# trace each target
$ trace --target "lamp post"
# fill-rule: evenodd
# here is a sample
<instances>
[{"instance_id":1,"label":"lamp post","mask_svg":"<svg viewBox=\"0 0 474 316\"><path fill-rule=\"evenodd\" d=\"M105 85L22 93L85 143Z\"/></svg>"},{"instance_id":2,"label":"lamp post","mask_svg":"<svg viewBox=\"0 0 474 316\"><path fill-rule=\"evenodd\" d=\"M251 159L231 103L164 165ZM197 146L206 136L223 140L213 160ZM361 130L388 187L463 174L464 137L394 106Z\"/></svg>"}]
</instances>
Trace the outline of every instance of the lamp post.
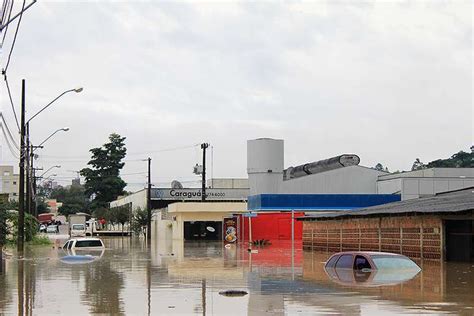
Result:
<instances>
[{"instance_id":1,"label":"lamp post","mask_svg":"<svg viewBox=\"0 0 474 316\"><path fill-rule=\"evenodd\" d=\"M25 97L25 87L26 83L25 79L22 79L21 115L20 138L20 160L19 165L20 169L19 176L19 205L18 220L17 249L21 256L23 255L24 245L24 237L25 201L25 158L29 159L26 155L26 135L25 131L27 124L56 101L64 95L71 92L79 93L84 90L81 88L71 89L63 92L42 108L25 122L25 114L26 110ZM30 199L29 195L27 199Z\"/></svg>"},{"instance_id":2,"label":"lamp post","mask_svg":"<svg viewBox=\"0 0 474 316\"><path fill-rule=\"evenodd\" d=\"M39 148L43 148L43 146L42 145L57 133L61 131L67 132L70 129L67 127L58 129L55 131L49 136L38 145L37 146L33 146L33 150L35 150Z\"/></svg>"}]
</instances>

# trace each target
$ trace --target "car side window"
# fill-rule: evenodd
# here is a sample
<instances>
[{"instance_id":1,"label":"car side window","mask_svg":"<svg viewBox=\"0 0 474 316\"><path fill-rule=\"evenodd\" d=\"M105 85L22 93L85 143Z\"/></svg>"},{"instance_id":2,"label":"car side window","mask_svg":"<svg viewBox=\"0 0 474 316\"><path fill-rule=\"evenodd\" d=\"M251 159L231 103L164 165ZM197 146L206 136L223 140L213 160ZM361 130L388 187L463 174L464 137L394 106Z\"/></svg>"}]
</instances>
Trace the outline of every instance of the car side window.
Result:
<instances>
[{"instance_id":1,"label":"car side window","mask_svg":"<svg viewBox=\"0 0 474 316\"><path fill-rule=\"evenodd\" d=\"M353 256L351 255L341 255L339 259L336 264L336 268L352 269L353 263Z\"/></svg>"},{"instance_id":2,"label":"car side window","mask_svg":"<svg viewBox=\"0 0 474 316\"><path fill-rule=\"evenodd\" d=\"M70 241L68 247L68 249L71 249L73 245L73 241Z\"/></svg>"},{"instance_id":3,"label":"car side window","mask_svg":"<svg viewBox=\"0 0 474 316\"><path fill-rule=\"evenodd\" d=\"M66 243L63 247L63 249L68 249L68 247L70 243L70 241L66 242Z\"/></svg>"},{"instance_id":4,"label":"car side window","mask_svg":"<svg viewBox=\"0 0 474 316\"><path fill-rule=\"evenodd\" d=\"M329 261L326 263L326 267L331 268L333 268L334 267L336 262L339 257L339 256L336 255L336 256L331 257Z\"/></svg>"},{"instance_id":5,"label":"car side window","mask_svg":"<svg viewBox=\"0 0 474 316\"><path fill-rule=\"evenodd\" d=\"M364 256L358 255L355 258L354 265L354 269L357 270L367 269L371 269L371 266L369 262Z\"/></svg>"}]
</instances>

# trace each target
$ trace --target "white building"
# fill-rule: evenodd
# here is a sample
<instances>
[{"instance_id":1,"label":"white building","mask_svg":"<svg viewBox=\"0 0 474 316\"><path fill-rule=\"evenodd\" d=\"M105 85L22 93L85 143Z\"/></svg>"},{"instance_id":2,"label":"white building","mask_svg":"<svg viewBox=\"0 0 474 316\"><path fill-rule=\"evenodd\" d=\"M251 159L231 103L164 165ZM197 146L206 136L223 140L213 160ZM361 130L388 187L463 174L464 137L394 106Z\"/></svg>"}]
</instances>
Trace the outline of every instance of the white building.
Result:
<instances>
[{"instance_id":1,"label":"white building","mask_svg":"<svg viewBox=\"0 0 474 316\"><path fill-rule=\"evenodd\" d=\"M19 175L14 173L14 166L0 166L0 194L4 195L8 195L8 201L18 201Z\"/></svg>"},{"instance_id":2,"label":"white building","mask_svg":"<svg viewBox=\"0 0 474 316\"><path fill-rule=\"evenodd\" d=\"M377 194L400 194L402 200L411 199L464 188L474 187L474 168L436 168L393 174L358 165L360 161L358 155L346 154L320 161L308 163L284 169L284 141L277 139L261 138L247 141L247 168L249 179L250 195L265 194Z\"/></svg>"}]
</instances>

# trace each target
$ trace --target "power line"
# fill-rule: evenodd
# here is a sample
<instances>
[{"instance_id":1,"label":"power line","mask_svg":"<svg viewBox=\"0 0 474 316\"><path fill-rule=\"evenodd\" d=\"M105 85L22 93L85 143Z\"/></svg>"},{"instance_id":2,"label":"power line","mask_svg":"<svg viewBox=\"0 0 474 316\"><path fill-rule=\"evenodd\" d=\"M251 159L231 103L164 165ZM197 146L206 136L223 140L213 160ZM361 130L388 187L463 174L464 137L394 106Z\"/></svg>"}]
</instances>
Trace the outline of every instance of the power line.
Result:
<instances>
[{"instance_id":1,"label":"power line","mask_svg":"<svg viewBox=\"0 0 474 316\"><path fill-rule=\"evenodd\" d=\"M15 158L19 159L19 153L18 153L14 150L17 148L12 147L9 140L7 135L5 131L4 124L0 124L1 126L2 131L6 141L8 147L10 151Z\"/></svg>"},{"instance_id":2,"label":"power line","mask_svg":"<svg viewBox=\"0 0 474 316\"><path fill-rule=\"evenodd\" d=\"M0 112L0 116L7 131L9 135L12 142L18 151L19 150L20 150L19 146L18 146L17 142L13 136L10 129L9 130L8 124L7 124L2 112Z\"/></svg>"},{"instance_id":3,"label":"power line","mask_svg":"<svg viewBox=\"0 0 474 316\"><path fill-rule=\"evenodd\" d=\"M6 72L8 68L13 50L15 45L18 32L21 22L23 14L24 8L25 8L26 0L23 0L22 10L20 15L19 18L15 32L12 44L9 55L8 56L6 65L3 71L3 72L6 77Z\"/></svg>"},{"instance_id":4,"label":"power line","mask_svg":"<svg viewBox=\"0 0 474 316\"><path fill-rule=\"evenodd\" d=\"M9 2L10 4L10 6L8 15L7 22L10 20L12 9L13 11L14 0L10 1L12 2L8 1L5 7L5 12L6 12L8 5ZM0 45L0 48L3 47L3 46L6 36L8 29L9 24L7 24L4 31L2 42Z\"/></svg>"},{"instance_id":5,"label":"power line","mask_svg":"<svg viewBox=\"0 0 474 316\"><path fill-rule=\"evenodd\" d=\"M7 76L5 70L4 70L3 74L6 85L9 98L12 109L16 123L18 130L19 131L20 131L20 127L14 105L10 89L8 82Z\"/></svg>"}]
</instances>

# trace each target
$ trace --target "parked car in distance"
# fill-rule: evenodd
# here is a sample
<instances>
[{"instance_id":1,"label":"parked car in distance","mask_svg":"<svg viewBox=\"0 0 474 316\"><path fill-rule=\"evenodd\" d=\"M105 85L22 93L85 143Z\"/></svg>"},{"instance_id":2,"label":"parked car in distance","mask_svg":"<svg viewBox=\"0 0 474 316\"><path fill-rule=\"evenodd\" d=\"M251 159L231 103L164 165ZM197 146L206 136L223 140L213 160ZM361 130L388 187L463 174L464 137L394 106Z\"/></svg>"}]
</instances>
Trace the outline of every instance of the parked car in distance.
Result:
<instances>
[{"instance_id":1,"label":"parked car in distance","mask_svg":"<svg viewBox=\"0 0 474 316\"><path fill-rule=\"evenodd\" d=\"M101 239L97 238L74 238L70 239L64 244L62 248L65 250L102 250L106 249Z\"/></svg>"},{"instance_id":2,"label":"parked car in distance","mask_svg":"<svg viewBox=\"0 0 474 316\"><path fill-rule=\"evenodd\" d=\"M86 236L86 225L84 224L72 224L70 228L70 236L73 237L82 237Z\"/></svg>"},{"instance_id":3,"label":"parked car in distance","mask_svg":"<svg viewBox=\"0 0 474 316\"><path fill-rule=\"evenodd\" d=\"M41 224L39 228L39 232L46 232L46 230L47 226L45 224Z\"/></svg>"},{"instance_id":4,"label":"parked car in distance","mask_svg":"<svg viewBox=\"0 0 474 316\"><path fill-rule=\"evenodd\" d=\"M46 227L46 233L58 233L59 231L59 227L56 225L50 225Z\"/></svg>"},{"instance_id":5,"label":"parked car in distance","mask_svg":"<svg viewBox=\"0 0 474 316\"><path fill-rule=\"evenodd\" d=\"M342 252L332 255L326 263L324 268L347 269L363 271L392 269L405 270L421 270L419 266L413 261L407 257L399 254L383 252Z\"/></svg>"}]
</instances>

